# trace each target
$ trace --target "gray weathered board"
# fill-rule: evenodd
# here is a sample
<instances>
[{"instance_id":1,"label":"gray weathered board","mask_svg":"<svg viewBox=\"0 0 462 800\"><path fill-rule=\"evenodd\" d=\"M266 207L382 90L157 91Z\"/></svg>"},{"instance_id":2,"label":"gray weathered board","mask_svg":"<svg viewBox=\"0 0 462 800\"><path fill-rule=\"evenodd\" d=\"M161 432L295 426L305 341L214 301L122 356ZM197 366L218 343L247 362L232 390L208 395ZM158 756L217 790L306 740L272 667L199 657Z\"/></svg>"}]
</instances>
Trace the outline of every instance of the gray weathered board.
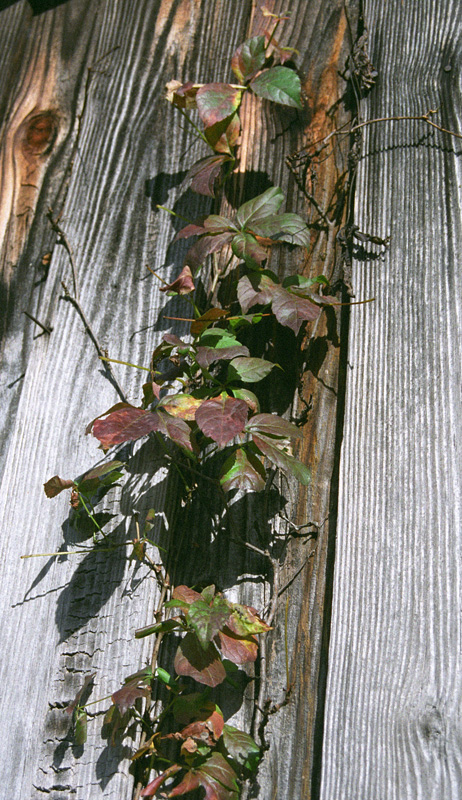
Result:
<instances>
[{"instance_id":1,"label":"gray weathered board","mask_svg":"<svg viewBox=\"0 0 462 800\"><path fill-rule=\"evenodd\" d=\"M163 85L173 78L203 81L229 78L228 62L238 44L265 24L255 2L236 0L71 0L36 17L24 0L0 11L1 124L0 223L2 286L1 462L2 466L0 605L2 619L0 721L1 797L60 800L133 797L127 747L109 748L98 732L107 701L97 705L84 752L74 746L63 709L87 673L96 672L94 699L108 695L149 658L149 640L134 641L133 630L150 621L159 594L148 572L114 553L20 560L20 554L73 550L75 533L68 523L68 497L46 500L41 484L53 474L74 478L99 461L95 440L83 435L86 423L119 399L74 308L62 299L61 281L72 287L69 260L45 216L51 206L74 251L82 307L109 356L145 365L165 329L185 334L188 327L163 318L184 315L185 304L165 300L146 264L166 278L179 272L185 248L168 248L176 227L169 216L155 211L155 203L173 206L190 218L205 208L199 197L181 195L181 182L189 165L202 153L163 99ZM460 502L456 455L460 440L460 279L457 274L459 159L462 142L418 122L397 122L366 129L356 193L356 220L363 231L393 238L388 252L376 247L353 265L356 299L376 298L375 302L322 321L314 340L305 342L304 400L311 401L302 451L314 474L308 492L283 484L284 514L300 525L310 519L322 523L317 539L298 537L281 550L280 589L296 575L280 598L274 631L266 640L267 671L263 694L277 704L285 698L284 615L289 597L287 633L293 694L289 703L270 719L266 734L270 745L251 795L262 800L293 798L459 798L462 792L457 766L460 629L460 599L458 549ZM341 0L294 0L281 42L297 48L306 94L305 116L247 103L241 157L255 194L273 182L287 192L289 208L314 217L284 166L284 156L327 134L349 117L339 100L346 84L339 76L355 34L358 9L351 3L347 21ZM456 49L461 10L449 0L435 4L395 0L366 6L372 61L379 71L378 83L362 106L362 115L419 114L439 105L443 127L460 130L460 55ZM200 538L205 511L200 505L180 572L185 580L217 579L230 596L263 608L270 598L265 565L228 540L226 530L218 529L210 548ZM148 442L131 458L112 535L121 539L134 535L133 513L166 506L166 528L175 493ZM297 254L273 256L273 270L336 271L339 255L320 232L307 265ZM341 187L347 143L342 140L328 164L317 165L313 191L322 205ZM138 404L143 380L135 370L115 364L116 375L130 401ZM235 521L247 526L258 509L254 504L235 509ZM252 712L251 695L232 719L248 725ZM54 329L48 337L23 315L24 309ZM324 699L332 589L333 609L327 693ZM272 526L281 536L291 528L277 515ZM274 407L280 402L279 386L269 387ZM338 455L343 423L345 433L338 480ZM346 365L347 383L345 418L342 396ZM273 1L265 4L282 11L288 4Z\"/></svg>"}]
</instances>

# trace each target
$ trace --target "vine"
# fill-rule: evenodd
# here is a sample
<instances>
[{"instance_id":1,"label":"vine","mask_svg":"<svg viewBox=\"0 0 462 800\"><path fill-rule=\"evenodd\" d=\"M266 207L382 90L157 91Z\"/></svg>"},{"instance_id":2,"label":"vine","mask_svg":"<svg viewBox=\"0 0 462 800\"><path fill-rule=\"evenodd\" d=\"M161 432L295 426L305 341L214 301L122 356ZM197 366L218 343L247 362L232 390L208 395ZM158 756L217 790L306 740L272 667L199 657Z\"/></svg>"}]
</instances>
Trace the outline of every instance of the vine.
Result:
<instances>
[{"instance_id":1,"label":"vine","mask_svg":"<svg viewBox=\"0 0 462 800\"><path fill-rule=\"evenodd\" d=\"M194 238L177 279L159 289L171 296L181 296L189 304L190 336L184 339L165 333L152 354L150 365L137 367L150 373L139 407L126 402L118 383L114 384L122 400L90 422L86 431L98 440L103 451L149 436L182 486L177 505L188 504L205 483L227 513L232 540L268 559L274 578L272 603L265 613L228 599L213 585L198 587L174 584L181 543L167 551L164 568L151 557L159 545L150 535L158 512L151 508L141 525L136 517L136 537L129 542L115 542L104 529L111 516L96 507L124 475L123 455L104 462L75 481L55 476L44 484L47 498L70 489L71 523L93 538L93 548L110 549L131 544L131 557L151 567L161 593L154 622L136 631L135 638L155 637L150 664L126 677L104 717L103 734L113 745L121 739L134 721L141 726L141 739L132 757L137 783L134 797L177 797L202 788L208 800L237 800L242 781L256 771L265 745L264 726L269 714L278 709L259 700L259 723L250 734L227 724L212 692L220 683L238 687L236 672L258 661L259 639L271 628L280 591L277 582L277 565L270 548L250 543L233 525L229 501L238 492L265 492L279 469L308 486L311 472L292 452L292 442L301 436L301 429L281 416L262 411L258 384L281 365L255 351L253 331L268 318L298 335L305 323L318 320L325 306L339 303L329 292L329 281L323 274L312 280L295 274L281 281L266 265L273 247L286 246L309 248L312 228L298 214L280 211L285 198L279 187L272 187L239 206L231 216L211 213L198 220L188 220L174 240ZM301 82L291 63L295 50L279 46L274 34L285 17L263 12L273 21L266 33L246 40L233 55L230 66L238 83L183 84L174 80L167 86L167 98L212 152L190 167L184 183L193 191L219 201L226 183L232 179L241 127L239 112L244 92L296 109L302 109ZM63 283L65 298L76 307L113 382L112 359L101 349L80 306L75 266L69 242L50 210L49 219L72 263L73 295ZM85 744L92 673L67 708L73 720L75 742ZM198 275L209 256L223 251L227 257L225 268L214 275L207 300L198 290ZM169 667L159 665L160 645L169 640L176 644L176 653ZM217 284L225 275L231 277L226 303L214 300ZM314 203L321 223L327 220L325 212ZM286 640L287 700L290 695Z\"/></svg>"}]
</instances>

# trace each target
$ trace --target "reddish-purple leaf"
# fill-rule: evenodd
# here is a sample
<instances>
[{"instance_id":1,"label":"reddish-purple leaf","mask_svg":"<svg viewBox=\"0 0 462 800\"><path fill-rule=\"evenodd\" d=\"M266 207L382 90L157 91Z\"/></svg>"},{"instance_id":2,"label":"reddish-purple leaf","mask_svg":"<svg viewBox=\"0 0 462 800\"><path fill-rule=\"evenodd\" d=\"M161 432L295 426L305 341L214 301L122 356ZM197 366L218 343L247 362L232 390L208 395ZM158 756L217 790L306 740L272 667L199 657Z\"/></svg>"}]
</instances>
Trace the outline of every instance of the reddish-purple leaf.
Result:
<instances>
[{"instance_id":1,"label":"reddish-purple leaf","mask_svg":"<svg viewBox=\"0 0 462 800\"><path fill-rule=\"evenodd\" d=\"M262 68L266 59L265 40L265 36L256 36L248 39L239 46L232 57L231 66L239 81L244 81L252 78L254 74Z\"/></svg>"},{"instance_id":2,"label":"reddish-purple leaf","mask_svg":"<svg viewBox=\"0 0 462 800\"><path fill-rule=\"evenodd\" d=\"M205 137L210 145L217 153L226 154L232 158L233 156L233 149L239 138L241 128L239 115L236 113L230 117L218 122L211 126L206 128L204 132Z\"/></svg>"},{"instance_id":3,"label":"reddish-purple leaf","mask_svg":"<svg viewBox=\"0 0 462 800\"><path fill-rule=\"evenodd\" d=\"M185 258L185 263L189 265L195 271L203 264L207 256L223 248L226 244L230 243L233 237L233 233L223 233L216 235L206 235L201 237L188 251Z\"/></svg>"},{"instance_id":4,"label":"reddish-purple leaf","mask_svg":"<svg viewBox=\"0 0 462 800\"><path fill-rule=\"evenodd\" d=\"M215 596L212 603L207 602L201 598L190 605L188 613L188 623L193 629L202 647L206 649L209 643L228 621L231 612L229 604L221 596Z\"/></svg>"},{"instance_id":5,"label":"reddish-purple leaf","mask_svg":"<svg viewBox=\"0 0 462 800\"><path fill-rule=\"evenodd\" d=\"M321 312L320 308L313 303L306 299L299 297L293 293L281 287L277 287L273 292L272 305L272 309L275 316L279 323L292 329L297 335L303 321L312 321L317 319Z\"/></svg>"},{"instance_id":6,"label":"reddish-purple leaf","mask_svg":"<svg viewBox=\"0 0 462 800\"><path fill-rule=\"evenodd\" d=\"M199 775L195 772L190 771L185 774L183 779L175 788L171 790L167 796L169 798L179 796L190 792L200 787Z\"/></svg>"},{"instance_id":7,"label":"reddish-purple leaf","mask_svg":"<svg viewBox=\"0 0 462 800\"><path fill-rule=\"evenodd\" d=\"M235 89L231 85L222 83L211 83L203 86L199 89L196 95L196 102L199 114L206 128L214 125L226 119L236 112L240 104L242 95L242 90Z\"/></svg>"},{"instance_id":8,"label":"reddish-purple leaf","mask_svg":"<svg viewBox=\"0 0 462 800\"><path fill-rule=\"evenodd\" d=\"M226 677L226 672L215 646L211 642L206 649L202 648L196 636L192 633L187 633L179 645L174 662L175 671L180 675L191 677L198 682L213 687L223 682Z\"/></svg>"},{"instance_id":9,"label":"reddish-purple leaf","mask_svg":"<svg viewBox=\"0 0 462 800\"><path fill-rule=\"evenodd\" d=\"M226 628L219 632L216 639L217 643L224 658L238 665L255 662L258 652L258 646L257 642L253 636L249 636L245 637L234 634L230 629Z\"/></svg>"},{"instance_id":10,"label":"reddish-purple leaf","mask_svg":"<svg viewBox=\"0 0 462 800\"><path fill-rule=\"evenodd\" d=\"M238 792L237 777L235 772L228 761L218 752L213 752L209 758L205 761L197 771L200 783L205 790L205 800L238 800Z\"/></svg>"},{"instance_id":11,"label":"reddish-purple leaf","mask_svg":"<svg viewBox=\"0 0 462 800\"><path fill-rule=\"evenodd\" d=\"M194 720L207 720L213 713L216 707L212 701L205 699L205 692L193 692L192 694L180 695L174 699L172 709L175 720L180 724L184 725Z\"/></svg>"},{"instance_id":12,"label":"reddish-purple leaf","mask_svg":"<svg viewBox=\"0 0 462 800\"><path fill-rule=\"evenodd\" d=\"M276 445L275 440L271 440L266 437L253 434L253 440L260 451L264 455L277 466L283 470L292 473L301 484L306 485L310 484L311 475L310 470L298 460Z\"/></svg>"},{"instance_id":13,"label":"reddish-purple leaf","mask_svg":"<svg viewBox=\"0 0 462 800\"><path fill-rule=\"evenodd\" d=\"M193 446L191 438L191 429L183 419L171 416L163 411L159 411L158 415L158 430L165 436L173 441L178 445L186 449L191 452L193 452Z\"/></svg>"},{"instance_id":14,"label":"reddish-purple leaf","mask_svg":"<svg viewBox=\"0 0 462 800\"><path fill-rule=\"evenodd\" d=\"M223 446L230 441L237 435L243 431L247 418L249 410L247 404L243 401L230 397L223 393L220 397L204 401L201 406L196 412L196 422L203 433L221 446Z\"/></svg>"},{"instance_id":15,"label":"reddish-purple leaf","mask_svg":"<svg viewBox=\"0 0 462 800\"><path fill-rule=\"evenodd\" d=\"M204 228L207 233L215 234L222 233L228 231L235 231L237 230L231 220L225 217L218 215L214 215L212 214L205 218L203 224Z\"/></svg>"},{"instance_id":16,"label":"reddish-purple leaf","mask_svg":"<svg viewBox=\"0 0 462 800\"><path fill-rule=\"evenodd\" d=\"M235 489L243 491L261 491L265 488L266 478L265 470L260 460L254 455L240 448L238 448L226 461L223 466L221 475L220 482L225 492Z\"/></svg>"},{"instance_id":17,"label":"reddish-purple leaf","mask_svg":"<svg viewBox=\"0 0 462 800\"><path fill-rule=\"evenodd\" d=\"M278 415L274 414L263 413L255 415L250 419L246 426L247 431L254 433L286 438L296 437L300 438L302 434L301 430L296 426Z\"/></svg>"},{"instance_id":18,"label":"reddish-purple leaf","mask_svg":"<svg viewBox=\"0 0 462 800\"><path fill-rule=\"evenodd\" d=\"M159 428L159 419L157 413L127 405L119 411L115 411L111 413L103 419L97 418L93 423L92 428L92 432L95 437L99 439L104 449L108 448L121 443L138 439Z\"/></svg>"},{"instance_id":19,"label":"reddish-purple leaf","mask_svg":"<svg viewBox=\"0 0 462 800\"><path fill-rule=\"evenodd\" d=\"M246 357L237 357L231 361L228 370L228 376L229 380L239 380L246 383L251 383L260 381L268 375L276 365L272 362L260 358Z\"/></svg>"},{"instance_id":20,"label":"reddish-purple leaf","mask_svg":"<svg viewBox=\"0 0 462 800\"><path fill-rule=\"evenodd\" d=\"M244 388L237 388L232 390L233 396L246 402L250 409L254 413L259 413L260 409L259 401L257 397L253 392L248 389Z\"/></svg>"},{"instance_id":21,"label":"reddish-purple leaf","mask_svg":"<svg viewBox=\"0 0 462 800\"><path fill-rule=\"evenodd\" d=\"M138 698L147 697L150 692L150 688L145 685L139 685L139 681L127 682L121 689L112 694L112 702L118 707L122 716L130 707L132 707Z\"/></svg>"},{"instance_id":22,"label":"reddish-purple leaf","mask_svg":"<svg viewBox=\"0 0 462 800\"><path fill-rule=\"evenodd\" d=\"M152 797L166 780L174 775L183 768L177 764L173 764L164 772L151 781L140 793L140 796L145 797ZM192 788L197 788L198 784L197 782L197 786Z\"/></svg>"},{"instance_id":23,"label":"reddish-purple leaf","mask_svg":"<svg viewBox=\"0 0 462 800\"><path fill-rule=\"evenodd\" d=\"M174 237L173 242L183 239L186 239L196 235L202 235L207 232L206 228L202 224L196 223L190 223L180 230Z\"/></svg>"},{"instance_id":24,"label":"reddish-purple leaf","mask_svg":"<svg viewBox=\"0 0 462 800\"><path fill-rule=\"evenodd\" d=\"M234 236L231 245L233 253L236 257L244 260L248 267L255 269L259 267L262 262L268 258L268 253L266 249L260 246L254 236L247 232L240 232Z\"/></svg>"},{"instance_id":25,"label":"reddish-purple leaf","mask_svg":"<svg viewBox=\"0 0 462 800\"><path fill-rule=\"evenodd\" d=\"M173 417L177 417L183 419L183 420L194 421L195 417L195 411L199 408L203 401L199 399L195 398L188 394L181 393L174 395L169 395L163 398L159 403L157 407L159 409L161 408Z\"/></svg>"},{"instance_id":26,"label":"reddish-purple leaf","mask_svg":"<svg viewBox=\"0 0 462 800\"><path fill-rule=\"evenodd\" d=\"M197 162L191 167L186 176L183 183L184 186L190 185L191 190L199 194L214 197L215 184L220 174L223 164L230 160L230 155L225 152L203 158ZM189 229L195 226L187 226ZM194 235L192 232L187 235Z\"/></svg>"},{"instance_id":27,"label":"reddish-purple leaf","mask_svg":"<svg viewBox=\"0 0 462 800\"><path fill-rule=\"evenodd\" d=\"M184 585L178 585L173 591L172 595L173 599L176 599L186 603L191 604L202 598L202 595L194 590Z\"/></svg>"},{"instance_id":28,"label":"reddish-purple leaf","mask_svg":"<svg viewBox=\"0 0 462 800\"><path fill-rule=\"evenodd\" d=\"M238 356L249 356L249 351L247 347L243 345L237 345L235 346L219 348L213 347L198 347L196 353L196 360L200 367L207 369L212 363L221 360L230 360Z\"/></svg>"},{"instance_id":29,"label":"reddish-purple leaf","mask_svg":"<svg viewBox=\"0 0 462 800\"><path fill-rule=\"evenodd\" d=\"M85 434L88 435L92 430L93 424L94 426L95 421L116 411L127 408L132 408L132 406L125 402L118 402L105 412L99 415L90 422L87 426L85 430ZM156 352L154 350L153 359ZM157 351L160 348L156 348Z\"/></svg>"},{"instance_id":30,"label":"reddish-purple leaf","mask_svg":"<svg viewBox=\"0 0 462 800\"><path fill-rule=\"evenodd\" d=\"M215 710L206 720L197 720L191 723L181 730L178 734L174 734L174 736L179 736L184 739L191 737L212 746L219 739L222 734L224 725L223 715Z\"/></svg>"},{"instance_id":31,"label":"reddish-purple leaf","mask_svg":"<svg viewBox=\"0 0 462 800\"><path fill-rule=\"evenodd\" d=\"M188 344L174 334L164 334L163 339L166 343L174 346L180 348L190 348Z\"/></svg>"},{"instance_id":32,"label":"reddish-purple leaf","mask_svg":"<svg viewBox=\"0 0 462 800\"><path fill-rule=\"evenodd\" d=\"M160 292L170 292L181 295L188 294L193 291L194 291L195 287L190 267L186 265L182 270L176 280L171 283L161 287Z\"/></svg>"},{"instance_id":33,"label":"reddish-purple leaf","mask_svg":"<svg viewBox=\"0 0 462 800\"><path fill-rule=\"evenodd\" d=\"M249 308L257 304L264 305L271 302L274 290L279 286L271 280L267 275L251 274L251 275L242 277L239 281L237 287L237 296L243 312L246 314Z\"/></svg>"},{"instance_id":34,"label":"reddish-purple leaf","mask_svg":"<svg viewBox=\"0 0 462 800\"><path fill-rule=\"evenodd\" d=\"M74 481L62 479L57 474L47 481L44 485L44 489L45 493L48 498L52 498L56 496L61 492L66 489L70 488L74 485Z\"/></svg>"}]
</instances>

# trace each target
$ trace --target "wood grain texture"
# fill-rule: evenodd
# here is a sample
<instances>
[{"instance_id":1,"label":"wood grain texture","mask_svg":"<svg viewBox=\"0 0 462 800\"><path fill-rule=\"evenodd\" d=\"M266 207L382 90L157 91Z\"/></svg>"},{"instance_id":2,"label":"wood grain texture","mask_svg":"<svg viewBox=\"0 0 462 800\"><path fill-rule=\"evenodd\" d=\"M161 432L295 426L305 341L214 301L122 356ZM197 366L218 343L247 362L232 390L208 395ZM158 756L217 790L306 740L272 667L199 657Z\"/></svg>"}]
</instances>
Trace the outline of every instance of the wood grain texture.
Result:
<instances>
[{"instance_id":1,"label":"wood grain texture","mask_svg":"<svg viewBox=\"0 0 462 800\"><path fill-rule=\"evenodd\" d=\"M241 40L262 30L264 21L256 3L206 0L103 0L93 4L72 0L35 18L24 0L1 12L0 55L2 74L1 214L3 243L0 258L5 312L2 343L1 513L0 612L6 622L2 631L1 683L9 689L0 696L1 761L9 765L2 786L5 796L60 800L132 797L132 779L128 774L128 746L110 749L98 734L106 702L93 707L97 719L89 724L89 741L83 753L73 745L62 706L70 700L86 674L97 670L94 698L108 695L148 658L149 640L134 641L133 630L150 622L158 594L152 579L118 552L19 561L19 554L73 550L78 541L67 519L67 497L46 500L41 484L54 473L73 479L99 460L94 441L83 436L86 423L118 399L74 308L62 299L61 280L73 288L69 260L45 216L51 206L75 254L80 301L100 342L112 357L145 365L164 330L186 333L187 328L163 318L182 315L185 305L160 295L146 263L166 278L179 274L185 247L168 247L178 224L155 210L157 203L172 206L191 219L206 208L201 199L179 191L186 170L202 152L181 129L175 112L163 100L164 83L173 78L200 80L227 78L229 58ZM291 681L297 681L291 702L270 718L265 734L270 747L250 796L265 798L310 797L317 719L326 576L333 529L325 522L331 510L331 478L335 462L338 365L342 334L340 320L332 312L305 339L301 359L304 376L296 406L290 409L292 391L297 389L295 365L288 364L286 376L268 386L268 406L282 413L302 415L311 399L301 455L312 466L313 482L307 493L284 481L260 499L237 500L228 520L201 494L173 520L179 486L163 469L161 458L149 442L127 450L128 474L112 526L119 541L135 534L133 514L166 507L154 531L161 541L176 524L189 539L189 557L177 560L176 581L216 580L229 597L262 608L272 600L267 564L232 541L230 535L241 523L251 535L278 541L279 597L274 631L267 639L263 699L277 705L285 698L285 603L289 597L287 632ZM298 0L280 42L298 48L307 101L306 115L249 99L244 108L246 132L241 143L241 167L251 171L246 186L237 175L234 199L237 203L275 183L287 193L287 209L316 217L284 166L284 157L345 121L347 112L338 103L343 85L336 71L343 66L349 46L342 1ZM301 253L277 252L270 266L282 276L294 271L335 273L338 258L334 238L343 214L341 202L330 238L321 229L313 237L313 255L305 264ZM316 169L316 196L322 205L336 200L345 179L345 151L339 148L336 161ZM117 378L131 402L139 403L143 378L128 368L115 365ZM252 685L241 709L235 697L223 698L224 711L247 726L253 714ZM289 538L294 526L312 520L321 523L318 537ZM23 316L24 309L54 329L49 337ZM294 344L284 336L276 344L282 359ZM276 12L286 4L267 1Z\"/></svg>"},{"instance_id":2,"label":"wood grain texture","mask_svg":"<svg viewBox=\"0 0 462 800\"><path fill-rule=\"evenodd\" d=\"M461 142L418 121L381 123L365 130L356 201L357 222L363 231L392 238L388 251L370 245L355 261L353 281L357 299L376 298L374 303L351 310L345 431L341 463L339 516L322 771L321 798L456 800L462 795L461 660L461 444L462 440L461 373ZM380 75L363 109L366 120L391 115L418 115L439 107L437 119L443 127L462 132L460 29L462 20L460 3L380 2L368 0L365 11L370 34L371 58Z\"/></svg>"}]
</instances>

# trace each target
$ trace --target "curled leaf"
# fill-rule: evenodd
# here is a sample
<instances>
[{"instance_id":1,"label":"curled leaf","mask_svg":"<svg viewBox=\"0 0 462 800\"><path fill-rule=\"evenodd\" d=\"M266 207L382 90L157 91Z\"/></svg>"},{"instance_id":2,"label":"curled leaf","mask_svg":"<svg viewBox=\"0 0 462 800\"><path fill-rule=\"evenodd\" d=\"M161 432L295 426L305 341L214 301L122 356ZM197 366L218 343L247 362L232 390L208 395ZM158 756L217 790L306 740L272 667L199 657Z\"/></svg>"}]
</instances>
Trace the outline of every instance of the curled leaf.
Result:
<instances>
[{"instance_id":1,"label":"curled leaf","mask_svg":"<svg viewBox=\"0 0 462 800\"><path fill-rule=\"evenodd\" d=\"M160 292L168 292L174 294L184 295L194 291L195 287L192 274L190 267L187 264L182 270L176 280L171 283L160 288Z\"/></svg>"},{"instance_id":2,"label":"curled leaf","mask_svg":"<svg viewBox=\"0 0 462 800\"><path fill-rule=\"evenodd\" d=\"M73 486L74 482L71 480L62 479L57 475L55 475L44 484L44 489L45 493L48 498L52 498L56 496L64 490Z\"/></svg>"}]
</instances>

